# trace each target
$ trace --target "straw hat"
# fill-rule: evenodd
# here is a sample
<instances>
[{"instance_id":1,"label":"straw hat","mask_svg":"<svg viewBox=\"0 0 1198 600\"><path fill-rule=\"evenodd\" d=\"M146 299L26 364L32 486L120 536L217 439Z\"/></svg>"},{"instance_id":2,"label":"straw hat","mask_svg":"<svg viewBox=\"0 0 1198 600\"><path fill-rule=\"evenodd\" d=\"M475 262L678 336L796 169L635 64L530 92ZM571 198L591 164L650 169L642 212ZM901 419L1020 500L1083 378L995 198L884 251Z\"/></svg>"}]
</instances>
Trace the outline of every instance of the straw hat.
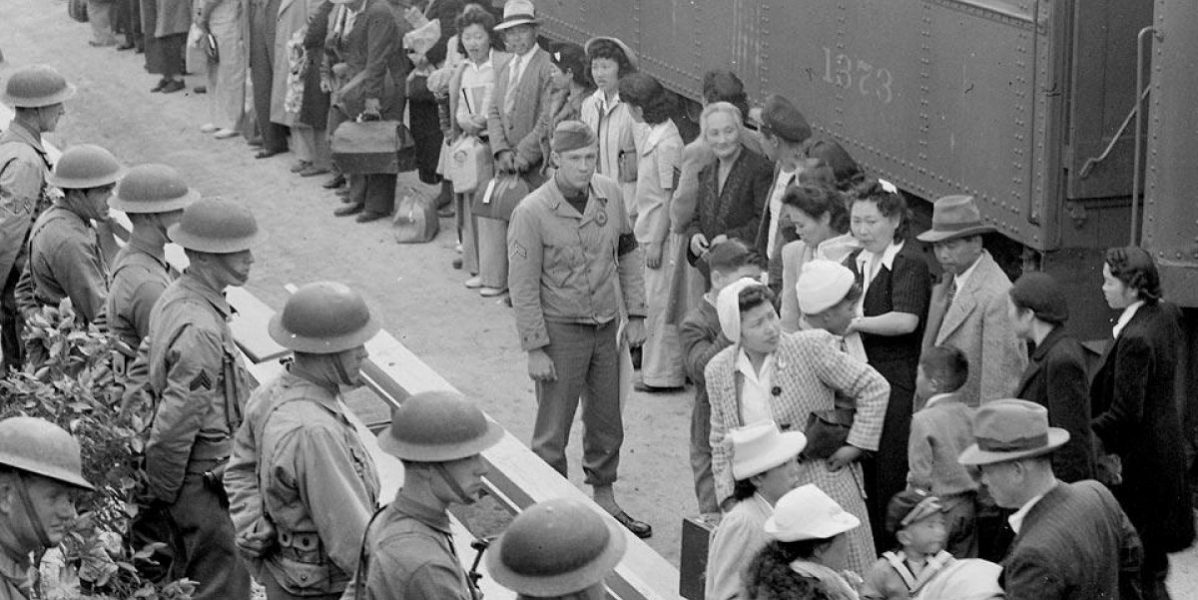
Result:
<instances>
[{"instance_id":1,"label":"straw hat","mask_svg":"<svg viewBox=\"0 0 1198 600\"><path fill-rule=\"evenodd\" d=\"M521 25L536 25L540 21L536 18L535 11L535 6L531 0L508 0L504 7L503 17L500 23L494 27L494 31L501 31Z\"/></svg>"}]
</instances>

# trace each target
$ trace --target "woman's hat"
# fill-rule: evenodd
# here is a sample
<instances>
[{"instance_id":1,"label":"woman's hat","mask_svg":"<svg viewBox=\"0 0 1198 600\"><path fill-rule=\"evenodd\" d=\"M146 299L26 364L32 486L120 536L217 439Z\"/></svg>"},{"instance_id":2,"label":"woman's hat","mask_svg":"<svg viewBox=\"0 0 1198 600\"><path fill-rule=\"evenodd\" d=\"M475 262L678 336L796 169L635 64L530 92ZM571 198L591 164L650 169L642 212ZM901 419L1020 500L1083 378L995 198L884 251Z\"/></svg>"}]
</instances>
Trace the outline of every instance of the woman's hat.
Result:
<instances>
[{"instance_id":1,"label":"woman's hat","mask_svg":"<svg viewBox=\"0 0 1198 600\"><path fill-rule=\"evenodd\" d=\"M840 303L848 294L855 282L855 277L850 269L837 262L823 259L815 259L804 264L795 286L800 311L804 314L811 315L818 314Z\"/></svg>"},{"instance_id":2,"label":"woman's hat","mask_svg":"<svg viewBox=\"0 0 1198 600\"><path fill-rule=\"evenodd\" d=\"M859 518L847 512L823 491L813 484L807 484L790 491L775 503L773 515L765 522L764 530L774 540L785 542L818 539L828 539L858 527L861 523Z\"/></svg>"},{"instance_id":3,"label":"woman's hat","mask_svg":"<svg viewBox=\"0 0 1198 600\"><path fill-rule=\"evenodd\" d=\"M1046 454L1069 442L1070 434L1065 429L1049 426L1047 409L1036 403L1020 399L1001 399L988 401L977 409L973 422L973 431L976 442L964 450L957 461L964 465L986 465Z\"/></svg>"},{"instance_id":4,"label":"woman's hat","mask_svg":"<svg viewBox=\"0 0 1198 600\"><path fill-rule=\"evenodd\" d=\"M973 196L959 195L953 195L940 198L934 202L932 228L918 235L917 240L932 243L987 233L994 232L996 228L983 224L980 210Z\"/></svg>"},{"instance_id":5,"label":"woman's hat","mask_svg":"<svg viewBox=\"0 0 1198 600\"><path fill-rule=\"evenodd\" d=\"M618 38L605 36L593 37L585 43L584 49L589 56L592 51L592 45L599 41L606 41L616 44L624 54L631 67L635 70L639 69L637 56L628 45Z\"/></svg>"},{"instance_id":6,"label":"woman's hat","mask_svg":"<svg viewBox=\"0 0 1198 600\"><path fill-rule=\"evenodd\" d=\"M508 0L504 7L503 17L500 23L495 26L493 30L501 31L521 25L537 25L539 22L535 15L535 6L531 0Z\"/></svg>"},{"instance_id":7,"label":"woman's hat","mask_svg":"<svg viewBox=\"0 0 1198 600\"><path fill-rule=\"evenodd\" d=\"M488 571L497 583L519 594L534 597L555 597L576 593L602 582L623 557L627 543L624 530L614 519L605 518L581 501L563 498L544 501L530 507L516 517L486 555Z\"/></svg>"},{"instance_id":8,"label":"woman's hat","mask_svg":"<svg viewBox=\"0 0 1198 600\"><path fill-rule=\"evenodd\" d=\"M731 448L732 473L734 480L744 480L782 465L798 456L806 446L806 436L800 432L781 432L774 421L768 420L733 429L726 434L723 442Z\"/></svg>"}]
</instances>

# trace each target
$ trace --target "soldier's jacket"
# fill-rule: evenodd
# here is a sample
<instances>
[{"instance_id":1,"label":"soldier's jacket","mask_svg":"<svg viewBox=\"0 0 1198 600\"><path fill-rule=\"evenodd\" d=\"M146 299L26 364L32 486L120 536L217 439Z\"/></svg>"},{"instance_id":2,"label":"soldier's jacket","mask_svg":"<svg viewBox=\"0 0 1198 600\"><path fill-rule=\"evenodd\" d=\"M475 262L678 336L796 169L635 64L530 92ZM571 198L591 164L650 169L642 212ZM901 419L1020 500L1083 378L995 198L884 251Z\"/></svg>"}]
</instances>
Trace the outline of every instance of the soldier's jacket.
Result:
<instances>
[{"instance_id":1,"label":"soldier's jacket","mask_svg":"<svg viewBox=\"0 0 1198 600\"><path fill-rule=\"evenodd\" d=\"M36 219L30 233L28 263L18 286L17 299L18 305L24 314L44 306L57 306L63 298L69 297L79 318L86 323L94 323L102 313L108 290L108 272L97 242L96 234L88 222L58 202Z\"/></svg>"},{"instance_id":2,"label":"soldier's jacket","mask_svg":"<svg viewBox=\"0 0 1198 600\"><path fill-rule=\"evenodd\" d=\"M264 566L287 592L298 595L341 593L357 567L361 538L377 505L379 486L376 468L335 391L287 372L254 392L247 405L245 419L235 436L233 454L224 476L232 521L239 538L264 529L263 521L268 521L276 531L276 545L255 567Z\"/></svg>"},{"instance_id":3,"label":"soldier's jacket","mask_svg":"<svg viewBox=\"0 0 1198 600\"><path fill-rule=\"evenodd\" d=\"M167 287L151 312L148 345L149 384L157 406L145 454L149 493L155 498L172 503L177 499L189 460L225 459L230 455L233 435L241 421L241 412L250 391L249 379L227 323L231 310L223 295L188 272Z\"/></svg>"},{"instance_id":4,"label":"soldier's jacket","mask_svg":"<svg viewBox=\"0 0 1198 600\"><path fill-rule=\"evenodd\" d=\"M0 284L7 280L10 271L18 265L18 257L23 255L26 237L32 224L35 209L45 194L45 179L51 167L40 137L20 123L14 122L0 136Z\"/></svg>"},{"instance_id":5,"label":"soldier's jacket","mask_svg":"<svg viewBox=\"0 0 1198 600\"><path fill-rule=\"evenodd\" d=\"M23 560L18 561L8 556L6 552L0 551L0 600L27 600L31 587L31 582L29 578L31 564L27 557Z\"/></svg>"},{"instance_id":6,"label":"soldier's jacket","mask_svg":"<svg viewBox=\"0 0 1198 600\"><path fill-rule=\"evenodd\" d=\"M171 275L163 250L136 237L131 237L128 244L118 252L112 268L111 281L105 307L106 318L109 331L114 335L128 348L135 352L143 338L148 335L150 316L153 306L171 282Z\"/></svg>"}]
</instances>

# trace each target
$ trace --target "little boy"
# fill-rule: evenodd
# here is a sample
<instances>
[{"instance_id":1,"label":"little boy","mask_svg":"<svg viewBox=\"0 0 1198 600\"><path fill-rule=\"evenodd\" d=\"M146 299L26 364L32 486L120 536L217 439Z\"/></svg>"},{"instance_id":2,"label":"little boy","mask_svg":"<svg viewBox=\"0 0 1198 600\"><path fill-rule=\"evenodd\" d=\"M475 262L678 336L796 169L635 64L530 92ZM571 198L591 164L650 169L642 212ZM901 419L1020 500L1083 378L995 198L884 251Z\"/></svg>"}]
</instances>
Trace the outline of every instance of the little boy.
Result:
<instances>
[{"instance_id":1,"label":"little boy","mask_svg":"<svg viewBox=\"0 0 1198 600\"><path fill-rule=\"evenodd\" d=\"M943 549L947 535L944 512L938 499L922 490L910 488L893 496L887 508L886 528L899 542L901 550L885 552L866 574L860 597L864 600L905 600L917 596L922 587L936 575L955 561L953 555Z\"/></svg>"},{"instance_id":2,"label":"little boy","mask_svg":"<svg viewBox=\"0 0 1198 600\"><path fill-rule=\"evenodd\" d=\"M715 305L719 292L728 285L744 277L759 278L763 269L754 262L754 256L743 242L732 238L711 248L706 259L710 269L709 280L712 288L704 295L704 302L689 311L679 329L682 354L688 375L695 385L695 395L690 434L690 456L700 514L710 522L716 521L720 514L712 472L712 458L710 444L710 404L705 384L704 370L708 362L731 342L723 337Z\"/></svg>"},{"instance_id":3,"label":"little boy","mask_svg":"<svg viewBox=\"0 0 1198 600\"><path fill-rule=\"evenodd\" d=\"M975 442L972 430L973 410L962 401L957 392L968 380L969 364L963 352L953 346L938 346L925 351L918 366L916 382L916 396L927 399L925 406L913 414L908 447L908 487L924 490L936 496L944 510L948 535L946 548L956 558L976 558L978 553L975 519L978 484L966 467L960 464L957 459L961 452Z\"/></svg>"}]
</instances>

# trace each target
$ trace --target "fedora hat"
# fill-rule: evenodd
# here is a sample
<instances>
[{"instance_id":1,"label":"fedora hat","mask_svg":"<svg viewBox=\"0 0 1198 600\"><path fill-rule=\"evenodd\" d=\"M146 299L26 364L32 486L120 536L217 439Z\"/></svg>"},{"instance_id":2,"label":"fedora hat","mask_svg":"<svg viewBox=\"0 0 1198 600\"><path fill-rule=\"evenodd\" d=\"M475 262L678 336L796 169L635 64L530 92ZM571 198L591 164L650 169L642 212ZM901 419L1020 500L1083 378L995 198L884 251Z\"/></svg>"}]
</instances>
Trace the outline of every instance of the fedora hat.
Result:
<instances>
[{"instance_id":1,"label":"fedora hat","mask_svg":"<svg viewBox=\"0 0 1198 600\"><path fill-rule=\"evenodd\" d=\"M800 432L781 432L774 421L768 419L730 430L725 437L725 443L730 447L732 454L732 475L735 480L744 480L779 466L797 457L806 446L806 436Z\"/></svg>"},{"instance_id":2,"label":"fedora hat","mask_svg":"<svg viewBox=\"0 0 1198 600\"><path fill-rule=\"evenodd\" d=\"M494 27L494 31L501 31L521 25L537 25L539 22L535 15L535 6L531 0L508 0L505 5L501 22Z\"/></svg>"},{"instance_id":3,"label":"fedora hat","mask_svg":"<svg viewBox=\"0 0 1198 600\"><path fill-rule=\"evenodd\" d=\"M933 211L932 228L918 235L917 239L924 242L934 243L964 237L994 232L995 228L982 222L980 210L974 197L965 195L952 195L943 197L935 201Z\"/></svg>"},{"instance_id":4,"label":"fedora hat","mask_svg":"<svg viewBox=\"0 0 1198 600\"><path fill-rule=\"evenodd\" d=\"M616 45L623 52L631 67L635 70L639 69L638 62L638 58L635 52L624 42L618 38L606 36L598 36L590 39L585 43L584 48L585 52L590 55L592 51L593 44L600 41L607 41Z\"/></svg>"},{"instance_id":5,"label":"fedora hat","mask_svg":"<svg viewBox=\"0 0 1198 600\"><path fill-rule=\"evenodd\" d=\"M764 529L771 539L787 542L815 539L828 539L858 527L861 523L859 518L847 512L823 491L813 484L807 484L792 490L778 500L774 508L774 514L765 522Z\"/></svg>"},{"instance_id":6,"label":"fedora hat","mask_svg":"<svg viewBox=\"0 0 1198 600\"><path fill-rule=\"evenodd\" d=\"M987 402L977 409L973 422L973 431L976 442L963 451L957 462L970 466L992 464L1041 455L1051 452L1068 442L1070 435L1065 429L1049 426L1047 409L1036 403L1020 399L1001 399Z\"/></svg>"}]
</instances>

